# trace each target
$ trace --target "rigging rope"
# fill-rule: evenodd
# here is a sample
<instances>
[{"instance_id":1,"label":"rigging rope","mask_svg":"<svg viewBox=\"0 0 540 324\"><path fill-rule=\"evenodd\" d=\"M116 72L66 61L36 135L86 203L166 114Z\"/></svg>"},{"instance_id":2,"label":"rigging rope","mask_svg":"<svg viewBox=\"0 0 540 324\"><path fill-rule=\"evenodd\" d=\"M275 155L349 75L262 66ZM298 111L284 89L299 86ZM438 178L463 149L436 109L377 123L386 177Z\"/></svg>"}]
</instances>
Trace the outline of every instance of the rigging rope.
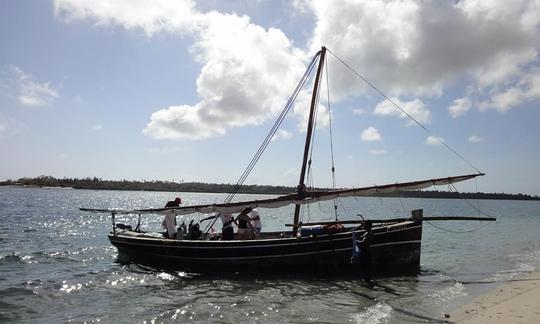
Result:
<instances>
[{"instance_id":1,"label":"rigging rope","mask_svg":"<svg viewBox=\"0 0 540 324\"><path fill-rule=\"evenodd\" d=\"M355 74L357 76L383 97L387 100L394 106L423 129L429 134L434 137L436 137L433 132L428 129L421 123L413 117L405 110L387 96L368 80L360 74L330 50L328 48L327 51L335 57L339 61ZM482 173L482 172L446 143L442 141L438 140L438 141L456 156L467 164L478 173Z\"/></svg>"},{"instance_id":2,"label":"rigging rope","mask_svg":"<svg viewBox=\"0 0 540 324\"><path fill-rule=\"evenodd\" d=\"M332 189L336 189L335 167L334 156L333 137L331 117L330 96L329 84L328 69L328 64L325 60L325 70L326 78L327 96L328 115L329 125L330 146L331 156L331 162L332 184ZM336 222L338 220L338 216L337 209L336 199L333 200L335 218Z\"/></svg>"},{"instance_id":3,"label":"rigging rope","mask_svg":"<svg viewBox=\"0 0 540 324\"><path fill-rule=\"evenodd\" d=\"M488 226L489 224L490 226L490 222L486 222L486 224L483 224L477 227L470 230L459 231L447 229L440 226L434 224L429 221L425 220L423 221L425 222L432 226L436 228L447 232L452 233L460 234L473 232Z\"/></svg>"},{"instance_id":4,"label":"rigging rope","mask_svg":"<svg viewBox=\"0 0 540 324\"><path fill-rule=\"evenodd\" d=\"M230 202L238 192L245 181L266 149L289 111L292 107L296 99L316 64L318 58L321 53L317 53L313 57L306 70L283 109L261 145L231 191L224 201L226 203ZM207 234L217 220L217 216L205 229L204 233Z\"/></svg>"},{"instance_id":5,"label":"rigging rope","mask_svg":"<svg viewBox=\"0 0 540 324\"><path fill-rule=\"evenodd\" d=\"M271 140L279 128L279 127L292 106L308 78L309 75L313 69L317 60L319 53L317 53L313 58L297 86L294 91L292 95L287 102L284 108L263 142L254 156L246 168L244 172L238 181L233 188L232 192L228 196L224 202L230 202L239 190L241 186L247 178L269 144Z\"/></svg>"},{"instance_id":6,"label":"rigging rope","mask_svg":"<svg viewBox=\"0 0 540 324\"><path fill-rule=\"evenodd\" d=\"M454 185L455 184L451 183L448 185L451 186L456 192L460 197L463 200L473 209L479 213L487 217L493 217L493 216L483 212L483 211L478 208L477 208L466 198L462 195Z\"/></svg>"}]
</instances>

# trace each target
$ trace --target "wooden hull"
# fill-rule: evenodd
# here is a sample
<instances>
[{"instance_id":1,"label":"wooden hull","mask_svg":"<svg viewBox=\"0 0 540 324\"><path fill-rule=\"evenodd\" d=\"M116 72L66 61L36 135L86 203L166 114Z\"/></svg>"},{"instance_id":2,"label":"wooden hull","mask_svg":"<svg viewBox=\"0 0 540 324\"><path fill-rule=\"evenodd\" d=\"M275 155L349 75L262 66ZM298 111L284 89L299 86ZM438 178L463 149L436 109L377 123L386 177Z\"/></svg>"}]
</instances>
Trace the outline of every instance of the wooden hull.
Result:
<instances>
[{"instance_id":1,"label":"wooden hull","mask_svg":"<svg viewBox=\"0 0 540 324\"><path fill-rule=\"evenodd\" d=\"M399 272L403 269L418 269L420 261L422 222L407 221L374 229L370 264L351 264L352 246L352 233L348 232L297 238L283 238L237 241L168 240L160 238L136 237L120 233L108 235L111 243L117 247L120 254L137 263L159 267L174 268L186 271L222 271L226 269L235 270L268 270L297 268L315 270L327 268L354 269L380 268L393 272ZM364 231L359 231L358 236Z\"/></svg>"}]
</instances>

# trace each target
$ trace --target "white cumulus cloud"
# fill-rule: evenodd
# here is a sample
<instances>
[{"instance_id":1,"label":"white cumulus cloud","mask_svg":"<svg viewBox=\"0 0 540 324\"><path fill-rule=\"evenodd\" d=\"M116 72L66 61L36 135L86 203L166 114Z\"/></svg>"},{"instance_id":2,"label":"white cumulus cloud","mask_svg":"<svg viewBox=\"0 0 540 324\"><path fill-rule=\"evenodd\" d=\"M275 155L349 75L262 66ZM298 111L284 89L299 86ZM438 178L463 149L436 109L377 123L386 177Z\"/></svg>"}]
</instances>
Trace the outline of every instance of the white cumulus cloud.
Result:
<instances>
[{"instance_id":1,"label":"white cumulus cloud","mask_svg":"<svg viewBox=\"0 0 540 324\"><path fill-rule=\"evenodd\" d=\"M533 101L540 99L540 68L536 68L531 71L521 76L520 80L516 84L498 92L494 92L491 96L489 100L481 103L480 110L496 109L499 112L504 113L521 104Z\"/></svg>"},{"instance_id":2,"label":"white cumulus cloud","mask_svg":"<svg viewBox=\"0 0 540 324\"><path fill-rule=\"evenodd\" d=\"M98 26L119 26L127 30L141 31L150 37L161 32L192 38L191 54L202 66L196 82L199 101L194 104L178 102L156 109L142 133L155 138L199 139L225 135L230 128L261 124L280 111L302 73L309 56L325 45L383 91L395 97L439 96L457 80L472 80L475 97L479 95L480 109L506 111L522 103L539 99L535 74L539 58L540 5L537 0L497 0L427 1L411 0L396 1L378 0L363 1L357 0L297 0L292 7L314 17L314 28L305 48L298 47L279 29L262 27L252 22L249 16L215 11L201 12L193 0L166 1L118 0L112 2L100 0L55 0L55 13L66 22L77 20L89 21ZM366 91L368 87L329 54L330 87L334 101ZM429 123L432 115L419 98L400 105L421 123ZM404 118L404 114L389 107L387 103L380 103L375 110L376 114ZM307 107L296 104L294 111L301 128L306 121ZM466 112L467 102L454 102L450 114L457 117ZM326 109L322 105L318 112L324 115Z\"/></svg>"},{"instance_id":3,"label":"white cumulus cloud","mask_svg":"<svg viewBox=\"0 0 540 324\"><path fill-rule=\"evenodd\" d=\"M380 141L383 139L382 138L379 132L376 128L372 127L370 127L366 129L361 133L361 137L362 141Z\"/></svg>"},{"instance_id":4,"label":"white cumulus cloud","mask_svg":"<svg viewBox=\"0 0 540 324\"><path fill-rule=\"evenodd\" d=\"M442 137L430 136L426 139L425 144L433 146L439 146L443 144L444 140Z\"/></svg>"},{"instance_id":5,"label":"white cumulus cloud","mask_svg":"<svg viewBox=\"0 0 540 324\"><path fill-rule=\"evenodd\" d=\"M291 138L292 138L292 133L286 130L282 129L278 129L277 131L272 138L271 141L287 140Z\"/></svg>"},{"instance_id":6,"label":"white cumulus cloud","mask_svg":"<svg viewBox=\"0 0 540 324\"><path fill-rule=\"evenodd\" d=\"M376 85L392 94L441 94L445 88L459 77L471 76L477 80L478 85L487 86L509 81L512 76L520 75L527 66L538 59L538 28L540 21L540 6L537 0L523 0L509 1L499 0L485 1L479 0L445 1L430 0L424 1L411 0L395 1L378 0L362 1L338 0L334 1L314 0L305 2L317 19L311 43L312 50L324 44ZM338 66L330 69L339 73L332 89L342 89L342 96L363 89L352 74L345 72L345 68Z\"/></svg>"},{"instance_id":7,"label":"white cumulus cloud","mask_svg":"<svg viewBox=\"0 0 540 324\"><path fill-rule=\"evenodd\" d=\"M459 98L454 100L452 105L448 108L449 114L454 118L460 117L469 111L471 107L471 102L469 98L467 97L462 97L464 98Z\"/></svg>"},{"instance_id":8,"label":"white cumulus cloud","mask_svg":"<svg viewBox=\"0 0 540 324\"><path fill-rule=\"evenodd\" d=\"M15 98L21 105L34 107L50 105L54 99L59 98L59 92L48 82L40 82L31 74L24 71L19 66L9 66L8 75L0 81L2 82L2 90L9 96L15 96Z\"/></svg>"},{"instance_id":9,"label":"white cumulus cloud","mask_svg":"<svg viewBox=\"0 0 540 324\"><path fill-rule=\"evenodd\" d=\"M113 2L57 0L55 5L58 15L70 19L92 20L98 25L119 25L127 29L139 29L150 35L160 32L187 34L194 38L194 44L191 48L191 52L202 67L196 82L199 101L193 105L180 104L162 108L152 114L143 134L159 139L200 139L224 135L230 128L251 125L257 125L276 115L284 107L287 98L305 69L304 65L307 58L301 50L297 49L281 30L273 28L265 29L251 22L249 17L212 11L204 13L197 10L193 1L117 1Z\"/></svg>"},{"instance_id":10,"label":"white cumulus cloud","mask_svg":"<svg viewBox=\"0 0 540 324\"><path fill-rule=\"evenodd\" d=\"M384 116L389 116L398 117L404 119L409 119L407 124L410 125L416 124L406 115L408 114L416 120L421 123L430 123L431 119L431 113L426 107L424 103L419 99L415 99L411 101L402 101L395 97L392 97L391 100L404 110L407 114L406 114L400 110L389 101L385 100L376 105L374 112L375 115Z\"/></svg>"},{"instance_id":11,"label":"white cumulus cloud","mask_svg":"<svg viewBox=\"0 0 540 324\"><path fill-rule=\"evenodd\" d=\"M468 142L471 143L479 143L484 141L485 139L482 137L474 134L468 137Z\"/></svg>"},{"instance_id":12,"label":"white cumulus cloud","mask_svg":"<svg viewBox=\"0 0 540 324\"><path fill-rule=\"evenodd\" d=\"M381 149L372 149L368 152L372 155L382 155L387 153L387 150Z\"/></svg>"}]
</instances>

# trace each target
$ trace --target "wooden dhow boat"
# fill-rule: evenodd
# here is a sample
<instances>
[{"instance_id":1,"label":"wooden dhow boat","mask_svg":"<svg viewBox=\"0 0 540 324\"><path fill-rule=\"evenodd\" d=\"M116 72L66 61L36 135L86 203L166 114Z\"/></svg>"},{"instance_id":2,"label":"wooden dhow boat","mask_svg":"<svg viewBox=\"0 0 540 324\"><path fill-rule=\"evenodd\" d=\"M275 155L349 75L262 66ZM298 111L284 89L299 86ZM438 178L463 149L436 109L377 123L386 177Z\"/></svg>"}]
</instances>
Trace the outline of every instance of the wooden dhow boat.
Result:
<instances>
[{"instance_id":1,"label":"wooden dhow boat","mask_svg":"<svg viewBox=\"0 0 540 324\"><path fill-rule=\"evenodd\" d=\"M369 187L315 191L307 189L304 182L314 123L316 106L321 75L327 50L324 46L313 58L301 82L305 82L307 76L318 60L318 67L314 83L301 171L297 192L279 197L267 199L165 208L124 210L79 208L83 211L98 213L110 213L112 217L112 229L108 236L110 241L118 250L119 254L136 263L160 267L175 268L187 271L222 271L228 269L235 271L262 270L272 271L295 268L310 270L335 269L359 271L375 269L397 272L419 269L420 262L423 220L496 220L489 217L423 217L422 210L413 211L410 218L370 220L373 225L369 245L370 259L350 262L359 238L366 234L366 220L353 220L306 223L299 222L300 208L308 204L348 197L358 197L424 189L434 186L449 185L484 175L480 173ZM195 213L220 215L239 213L246 208L280 208L295 204L295 210L290 231L263 232L254 240L220 240L218 235L209 236L207 232L195 239L168 239L161 233L144 232L140 230L141 215L149 214L160 215L187 215ZM139 220L135 230L116 224L116 215L138 214Z\"/></svg>"}]
</instances>

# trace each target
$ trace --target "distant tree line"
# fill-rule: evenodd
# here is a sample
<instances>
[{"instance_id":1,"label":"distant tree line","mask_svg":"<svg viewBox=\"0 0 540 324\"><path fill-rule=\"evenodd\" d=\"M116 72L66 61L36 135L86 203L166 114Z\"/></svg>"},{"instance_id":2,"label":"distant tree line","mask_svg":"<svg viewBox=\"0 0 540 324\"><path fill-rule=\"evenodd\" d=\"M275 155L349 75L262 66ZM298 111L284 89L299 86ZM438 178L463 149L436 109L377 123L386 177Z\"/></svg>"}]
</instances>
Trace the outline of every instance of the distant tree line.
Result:
<instances>
[{"instance_id":1,"label":"distant tree line","mask_svg":"<svg viewBox=\"0 0 540 324\"><path fill-rule=\"evenodd\" d=\"M105 180L96 177L79 179L77 178L57 178L50 176L40 176L35 178L21 178L17 180L9 180L0 182L0 186L13 185L40 187L59 187L79 189L119 190L144 191L192 192L202 192L225 193L231 192L234 186L233 184L219 184L213 183L191 182L153 181L121 180ZM264 194L282 194L294 191L292 187L263 185L245 185L240 188L239 193Z\"/></svg>"},{"instance_id":2,"label":"distant tree line","mask_svg":"<svg viewBox=\"0 0 540 324\"><path fill-rule=\"evenodd\" d=\"M79 189L116 190L149 191L188 192L197 192L230 193L235 185L231 184L219 184L213 183L191 182L153 181L121 180L105 180L96 177L79 179L77 178L57 178L50 176L40 176L35 178L22 178L15 180L8 180L0 182L0 186L16 185L20 186L37 187L59 187ZM384 197L438 198L455 199L488 199L511 200L540 200L540 196L533 196L526 194L488 193L465 193L442 191L402 191L389 194L378 194L375 196ZM260 185L243 185L238 192L240 193L259 194L282 194L291 193L296 191L295 187L282 186ZM316 190L325 190L319 188Z\"/></svg>"}]
</instances>

